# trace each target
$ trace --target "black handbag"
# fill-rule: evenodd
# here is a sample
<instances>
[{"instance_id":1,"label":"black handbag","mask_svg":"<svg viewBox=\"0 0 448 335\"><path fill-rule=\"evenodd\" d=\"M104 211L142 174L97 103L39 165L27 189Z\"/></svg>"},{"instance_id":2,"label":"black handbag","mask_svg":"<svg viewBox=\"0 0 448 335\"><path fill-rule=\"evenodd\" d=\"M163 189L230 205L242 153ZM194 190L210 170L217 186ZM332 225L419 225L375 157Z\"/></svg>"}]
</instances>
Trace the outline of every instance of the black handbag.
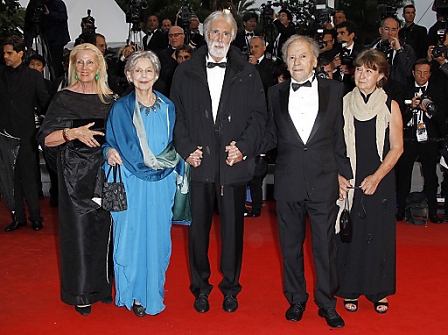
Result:
<instances>
[{"instance_id":1,"label":"black handbag","mask_svg":"<svg viewBox=\"0 0 448 335\"><path fill-rule=\"evenodd\" d=\"M125 188L123 182L122 184L120 165L110 166L106 178L103 184L102 208L106 210L115 212L122 211L127 209L127 200ZM113 181L108 183L108 180L111 170L113 170ZM119 177L119 181L117 181L117 172Z\"/></svg>"},{"instance_id":2,"label":"black handbag","mask_svg":"<svg viewBox=\"0 0 448 335\"><path fill-rule=\"evenodd\" d=\"M340 230L339 234L342 242L345 243L349 243L351 242L352 234L352 222L350 214L348 200L348 196L345 200L344 205L344 209L341 214L340 219Z\"/></svg>"}]
</instances>

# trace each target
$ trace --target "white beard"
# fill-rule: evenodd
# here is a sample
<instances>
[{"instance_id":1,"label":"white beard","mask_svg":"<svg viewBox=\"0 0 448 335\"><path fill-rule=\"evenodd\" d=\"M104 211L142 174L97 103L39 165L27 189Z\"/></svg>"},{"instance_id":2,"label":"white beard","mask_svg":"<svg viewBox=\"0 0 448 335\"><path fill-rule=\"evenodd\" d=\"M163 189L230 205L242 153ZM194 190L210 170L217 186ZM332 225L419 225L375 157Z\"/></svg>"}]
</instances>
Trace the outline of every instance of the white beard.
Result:
<instances>
[{"instance_id":1,"label":"white beard","mask_svg":"<svg viewBox=\"0 0 448 335\"><path fill-rule=\"evenodd\" d=\"M226 44L222 42L215 41L211 41L208 43L208 47L210 55L216 58L222 58L226 57L228 51L230 46L230 44Z\"/></svg>"}]
</instances>

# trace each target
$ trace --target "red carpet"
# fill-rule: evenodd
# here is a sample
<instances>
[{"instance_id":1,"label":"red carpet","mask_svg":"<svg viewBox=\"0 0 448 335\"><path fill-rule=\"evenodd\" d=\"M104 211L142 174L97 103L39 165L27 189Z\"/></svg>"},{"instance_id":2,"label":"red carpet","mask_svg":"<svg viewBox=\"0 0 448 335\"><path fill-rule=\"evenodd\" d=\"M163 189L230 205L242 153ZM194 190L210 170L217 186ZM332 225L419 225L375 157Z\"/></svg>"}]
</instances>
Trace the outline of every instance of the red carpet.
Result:
<instances>
[{"instance_id":1,"label":"red carpet","mask_svg":"<svg viewBox=\"0 0 448 335\"><path fill-rule=\"evenodd\" d=\"M173 226L173 252L167 276L165 304L167 309L157 316L149 316L139 319L132 312L114 305L94 304L90 317L83 317L76 313L73 307L63 304L59 298L57 218L57 209L48 207L48 197L40 201L45 219L43 231L34 232L29 226L6 234L3 229L11 222L4 202L0 203L0 316L0 334L326 334L330 331L347 334L448 334L448 324L446 310L448 274L448 224L440 225L430 224L426 227L409 226L402 222L397 223L397 294L389 298L391 310L384 316L374 312L372 304L361 298L358 313L350 313L343 310L342 302L338 300L338 310L346 322L346 328L331 330L317 314L317 308L313 302L313 274L310 262L310 243L306 244L308 290L310 297L303 319L297 323L287 322L283 316L289 305L283 295L281 281L281 261L275 215L275 203L268 202L260 218L246 220L244 255L241 283L244 288L238 297L240 306L237 312L229 314L221 310L222 297L217 287L221 277L217 269L218 249L217 235L219 222L214 224L210 249L210 256L213 272L211 282L215 287L210 296L211 311L204 314L196 313L193 308L193 297L188 289L189 285L187 259L186 227Z\"/></svg>"}]
</instances>

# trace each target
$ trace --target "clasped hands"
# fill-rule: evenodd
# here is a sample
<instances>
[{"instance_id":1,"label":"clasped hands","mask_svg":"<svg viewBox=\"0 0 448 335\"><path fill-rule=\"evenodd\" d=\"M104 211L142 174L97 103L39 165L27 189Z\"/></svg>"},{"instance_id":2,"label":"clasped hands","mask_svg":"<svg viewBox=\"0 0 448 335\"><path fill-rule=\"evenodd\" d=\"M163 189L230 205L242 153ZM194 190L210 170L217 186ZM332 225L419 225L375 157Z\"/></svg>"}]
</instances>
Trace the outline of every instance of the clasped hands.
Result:
<instances>
[{"instance_id":1,"label":"clasped hands","mask_svg":"<svg viewBox=\"0 0 448 335\"><path fill-rule=\"evenodd\" d=\"M237 163L243 161L243 156L237 146L235 141L232 141L229 145L225 147L225 151L227 154L226 162L230 167ZM202 146L197 146L197 149L189 155L189 156L186 160L187 163L194 167L200 167L203 157Z\"/></svg>"}]
</instances>

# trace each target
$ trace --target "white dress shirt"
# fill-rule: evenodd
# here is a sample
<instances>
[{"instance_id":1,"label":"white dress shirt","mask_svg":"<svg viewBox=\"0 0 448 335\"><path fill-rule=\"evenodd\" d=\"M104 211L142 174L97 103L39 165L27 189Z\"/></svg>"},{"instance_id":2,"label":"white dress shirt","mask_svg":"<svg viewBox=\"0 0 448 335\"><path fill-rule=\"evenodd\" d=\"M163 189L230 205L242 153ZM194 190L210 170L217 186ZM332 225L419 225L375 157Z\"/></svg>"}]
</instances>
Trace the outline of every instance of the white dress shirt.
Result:
<instances>
[{"instance_id":1,"label":"white dress shirt","mask_svg":"<svg viewBox=\"0 0 448 335\"><path fill-rule=\"evenodd\" d=\"M288 107L289 114L303 142L307 143L317 115L319 107L318 82L314 77L314 72L311 77L307 79L312 82L312 87L302 87L295 91L292 88L292 84L290 87L290 93ZM291 78L291 83L298 82ZM301 84L307 81L301 82L299 83Z\"/></svg>"},{"instance_id":2,"label":"white dress shirt","mask_svg":"<svg viewBox=\"0 0 448 335\"><path fill-rule=\"evenodd\" d=\"M207 77L208 85L212 103L212 109L213 121L215 122L218 110L222 89L226 68L222 68L218 66L213 67L215 68L206 68ZM206 63L211 62L215 62L209 54L206 58ZM219 63L223 62L227 62L227 57L224 57Z\"/></svg>"}]
</instances>

